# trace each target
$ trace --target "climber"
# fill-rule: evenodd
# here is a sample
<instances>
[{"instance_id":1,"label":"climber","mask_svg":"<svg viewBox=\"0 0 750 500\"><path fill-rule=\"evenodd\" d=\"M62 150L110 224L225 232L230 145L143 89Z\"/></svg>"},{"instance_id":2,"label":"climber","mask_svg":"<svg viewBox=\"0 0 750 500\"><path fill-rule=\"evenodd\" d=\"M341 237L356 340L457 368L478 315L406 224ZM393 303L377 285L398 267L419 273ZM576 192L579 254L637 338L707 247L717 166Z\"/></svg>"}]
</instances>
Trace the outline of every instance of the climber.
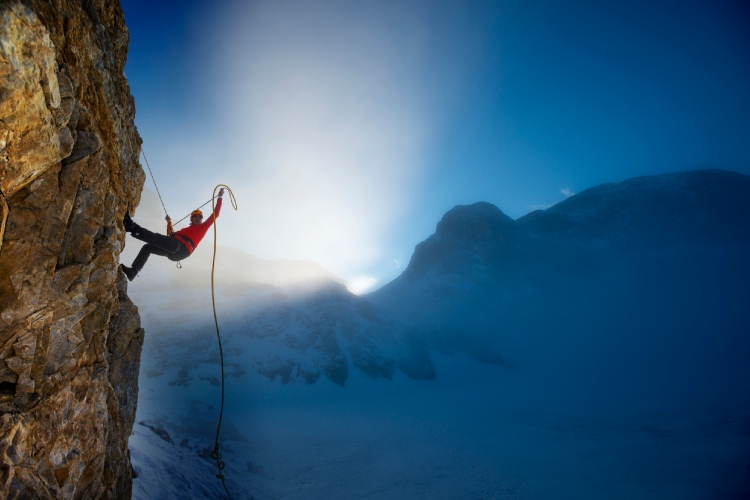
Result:
<instances>
[{"instance_id":1,"label":"climber","mask_svg":"<svg viewBox=\"0 0 750 500\"><path fill-rule=\"evenodd\" d=\"M171 219L167 215L167 236L151 232L141 227L131 219L129 212L126 212L123 222L125 230L137 239L146 242L133 262L131 267L121 264L121 268L131 282L143 268L151 254L164 256L173 261L180 261L190 256L214 222L214 215L202 222L203 216L201 210L194 210L190 216L190 226L176 232L172 230ZM215 211L215 217L219 217L224 189L219 190Z\"/></svg>"}]
</instances>

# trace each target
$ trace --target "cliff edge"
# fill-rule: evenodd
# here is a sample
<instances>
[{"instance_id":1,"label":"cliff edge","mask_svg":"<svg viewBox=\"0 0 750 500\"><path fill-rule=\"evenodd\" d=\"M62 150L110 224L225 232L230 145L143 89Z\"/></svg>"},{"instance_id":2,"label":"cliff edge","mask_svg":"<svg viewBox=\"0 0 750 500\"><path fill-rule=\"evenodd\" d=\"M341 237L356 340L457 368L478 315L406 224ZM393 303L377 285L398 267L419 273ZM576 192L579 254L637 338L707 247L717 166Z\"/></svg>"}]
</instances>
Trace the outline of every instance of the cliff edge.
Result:
<instances>
[{"instance_id":1,"label":"cliff edge","mask_svg":"<svg viewBox=\"0 0 750 500\"><path fill-rule=\"evenodd\" d=\"M137 309L127 297L125 277L118 271L119 255L125 241L121 221L126 209L137 206L145 177L137 159L140 140L134 125L135 106L123 71L129 38L122 11L117 0L7 0L0 4L0 498L129 498L132 484L127 444L135 415L138 373L143 335Z\"/></svg>"}]
</instances>

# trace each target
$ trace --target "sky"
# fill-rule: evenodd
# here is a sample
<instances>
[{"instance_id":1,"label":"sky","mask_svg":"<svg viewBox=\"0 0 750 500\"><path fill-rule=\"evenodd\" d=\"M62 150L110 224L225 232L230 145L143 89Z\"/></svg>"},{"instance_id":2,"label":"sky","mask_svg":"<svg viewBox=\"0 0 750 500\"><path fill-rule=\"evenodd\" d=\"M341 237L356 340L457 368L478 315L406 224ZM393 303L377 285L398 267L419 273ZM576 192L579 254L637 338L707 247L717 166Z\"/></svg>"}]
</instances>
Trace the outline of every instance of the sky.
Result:
<instances>
[{"instance_id":1,"label":"sky","mask_svg":"<svg viewBox=\"0 0 750 500\"><path fill-rule=\"evenodd\" d=\"M209 199L216 184L228 184L237 198L238 212L225 208L219 221L219 242L264 259L309 259L348 281L355 292L371 291L402 273L416 245L433 233L442 215L456 205L488 201L513 218L552 205L587 188L632 177L703 168L722 168L750 174L750 13L743 1L510 1L506 2L293 0L277 1L154 2L121 0L131 38L126 72L136 104L136 122L149 163L173 221Z\"/></svg>"}]
</instances>

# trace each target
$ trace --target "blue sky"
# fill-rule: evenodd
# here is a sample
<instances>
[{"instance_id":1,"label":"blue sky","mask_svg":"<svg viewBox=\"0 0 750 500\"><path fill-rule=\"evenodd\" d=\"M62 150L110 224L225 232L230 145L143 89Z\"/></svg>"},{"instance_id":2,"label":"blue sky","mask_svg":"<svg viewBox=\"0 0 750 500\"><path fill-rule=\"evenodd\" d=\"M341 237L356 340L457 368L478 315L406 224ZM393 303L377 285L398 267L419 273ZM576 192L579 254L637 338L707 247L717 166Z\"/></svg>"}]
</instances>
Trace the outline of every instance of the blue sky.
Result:
<instances>
[{"instance_id":1,"label":"blue sky","mask_svg":"<svg viewBox=\"0 0 750 500\"><path fill-rule=\"evenodd\" d=\"M240 212L226 212L220 240L260 258L311 259L349 281L359 290L384 285L403 270L416 244L431 234L442 215L455 205L487 200L515 218L598 184L646 175L700 168L724 168L750 174L750 15L742 2L720 1L541 2L367 1L150 2L122 0L131 41L126 72L137 105L136 123L170 215L180 217L210 197L214 184L227 183L236 193Z\"/></svg>"}]
</instances>

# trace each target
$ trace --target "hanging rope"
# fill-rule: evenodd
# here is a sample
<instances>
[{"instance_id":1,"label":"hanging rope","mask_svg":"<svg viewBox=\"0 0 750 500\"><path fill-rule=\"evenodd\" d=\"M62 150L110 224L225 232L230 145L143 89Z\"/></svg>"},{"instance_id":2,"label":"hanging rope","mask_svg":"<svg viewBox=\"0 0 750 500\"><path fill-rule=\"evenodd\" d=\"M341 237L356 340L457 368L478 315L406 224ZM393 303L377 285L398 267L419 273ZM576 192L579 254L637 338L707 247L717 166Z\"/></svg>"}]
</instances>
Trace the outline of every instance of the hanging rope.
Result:
<instances>
[{"instance_id":1,"label":"hanging rope","mask_svg":"<svg viewBox=\"0 0 750 500\"><path fill-rule=\"evenodd\" d=\"M151 175L156 191L161 203L164 210L166 216L168 216L168 213L157 186L156 181L155 183L155 178L151 169L148 161L144 151L141 146L140 151L141 155L142 154L147 165L147 167Z\"/></svg>"},{"instance_id":2,"label":"hanging rope","mask_svg":"<svg viewBox=\"0 0 750 500\"><path fill-rule=\"evenodd\" d=\"M216 461L217 472L216 477L220 479L227 495L231 500L231 496L226 485L223 471L225 467L225 463L221 460L220 452L219 437L223 416L225 386L224 363L222 346L216 311L214 287L214 277L217 243L217 218L213 215L214 219L213 222L214 232L213 255L211 275L211 290L213 311L220 355L221 367L221 401L219 418L217 426L214 449L210 456ZM230 200L233 208L237 210L236 200L230 188L224 184L219 184L214 188L212 200L212 214L215 214L215 206L216 190L220 188L224 188L228 191Z\"/></svg>"}]
</instances>

